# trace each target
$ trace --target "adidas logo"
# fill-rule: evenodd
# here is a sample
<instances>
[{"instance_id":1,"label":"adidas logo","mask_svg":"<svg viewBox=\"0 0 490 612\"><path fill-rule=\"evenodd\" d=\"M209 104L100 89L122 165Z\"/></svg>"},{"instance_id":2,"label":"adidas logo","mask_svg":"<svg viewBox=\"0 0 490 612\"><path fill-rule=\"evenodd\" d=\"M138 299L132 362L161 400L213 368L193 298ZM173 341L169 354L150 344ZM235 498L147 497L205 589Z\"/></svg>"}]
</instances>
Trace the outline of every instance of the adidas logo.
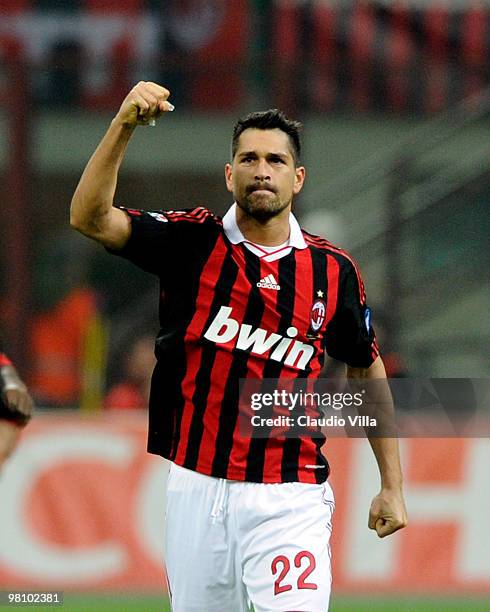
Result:
<instances>
[{"instance_id":1,"label":"adidas logo","mask_svg":"<svg viewBox=\"0 0 490 612\"><path fill-rule=\"evenodd\" d=\"M257 283L257 287L261 288L265 288L275 290L280 290L280 285L278 285L274 275L270 274L262 279Z\"/></svg>"}]
</instances>

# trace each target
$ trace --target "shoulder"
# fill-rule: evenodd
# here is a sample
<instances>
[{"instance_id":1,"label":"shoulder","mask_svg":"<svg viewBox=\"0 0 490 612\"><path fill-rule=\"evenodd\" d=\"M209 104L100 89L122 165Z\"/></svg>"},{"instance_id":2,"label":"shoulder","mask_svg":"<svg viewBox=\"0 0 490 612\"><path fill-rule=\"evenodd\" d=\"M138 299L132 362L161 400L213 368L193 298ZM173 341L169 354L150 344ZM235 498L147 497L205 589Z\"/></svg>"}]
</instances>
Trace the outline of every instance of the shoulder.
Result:
<instances>
[{"instance_id":1,"label":"shoulder","mask_svg":"<svg viewBox=\"0 0 490 612\"><path fill-rule=\"evenodd\" d=\"M309 249L314 250L322 254L326 257L333 257L339 265L342 282L348 278L352 278L356 280L362 295L365 291L364 284L358 263L352 255L347 251L335 245L326 239L310 233L302 229L303 236Z\"/></svg>"},{"instance_id":2,"label":"shoulder","mask_svg":"<svg viewBox=\"0 0 490 612\"><path fill-rule=\"evenodd\" d=\"M352 267L358 268L357 263L348 251L339 247L322 237L313 234L302 229L302 234L307 245L310 250L314 250L323 254L326 256L329 255L333 256L339 263L348 269Z\"/></svg>"}]
</instances>

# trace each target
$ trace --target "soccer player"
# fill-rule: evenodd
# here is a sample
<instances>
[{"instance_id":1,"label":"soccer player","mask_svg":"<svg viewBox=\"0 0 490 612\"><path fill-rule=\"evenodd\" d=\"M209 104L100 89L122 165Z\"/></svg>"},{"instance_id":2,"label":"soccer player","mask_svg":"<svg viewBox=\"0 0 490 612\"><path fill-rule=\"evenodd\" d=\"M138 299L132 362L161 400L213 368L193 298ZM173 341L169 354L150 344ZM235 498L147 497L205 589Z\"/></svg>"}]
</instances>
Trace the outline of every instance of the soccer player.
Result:
<instances>
[{"instance_id":1,"label":"soccer player","mask_svg":"<svg viewBox=\"0 0 490 612\"><path fill-rule=\"evenodd\" d=\"M32 416L33 403L25 385L24 385L12 363L6 355L0 351L0 467L12 453L18 441L22 429L28 422Z\"/></svg>"},{"instance_id":2,"label":"soccer player","mask_svg":"<svg viewBox=\"0 0 490 612\"><path fill-rule=\"evenodd\" d=\"M225 184L236 200L222 220L201 206L187 211L147 211L119 208L113 204L119 167L134 129L172 110L168 90L152 82L139 82L128 94L84 171L72 200L71 225L115 253L159 277L161 285L160 330L156 342L157 363L152 377L148 450L171 461L168 483L166 527L166 564L173 609L177 612L222 610L240 612L253 604L255 611L299 611L318 612L328 610L331 579L329 539L334 500L328 481L328 464L320 450L323 441L306 436L296 438L243 436L239 429L239 379L305 379L318 377L326 353L347 364L350 377L385 378L385 370L376 345L359 270L347 253L302 230L291 212L293 198L302 189L306 171L300 164L299 124L275 110L252 114L234 126L231 161L225 165ZM380 469L381 489L372 502L368 524L381 538L405 526L407 521L402 492L402 478L396 439L374 438L370 441Z\"/></svg>"}]
</instances>

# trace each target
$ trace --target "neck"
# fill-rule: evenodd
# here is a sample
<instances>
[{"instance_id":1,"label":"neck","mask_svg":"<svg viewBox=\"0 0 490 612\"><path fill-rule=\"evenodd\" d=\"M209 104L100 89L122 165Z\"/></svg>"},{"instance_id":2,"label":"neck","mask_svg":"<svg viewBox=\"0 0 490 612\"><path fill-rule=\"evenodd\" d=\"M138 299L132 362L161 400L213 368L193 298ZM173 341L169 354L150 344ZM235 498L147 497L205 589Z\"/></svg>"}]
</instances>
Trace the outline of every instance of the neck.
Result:
<instances>
[{"instance_id":1,"label":"neck","mask_svg":"<svg viewBox=\"0 0 490 612\"><path fill-rule=\"evenodd\" d=\"M236 206L236 219L239 229L247 240L254 243L266 246L276 246L282 244L288 240L290 232L289 221L289 215L291 207L289 206L277 215L264 221L260 221L249 215L238 206Z\"/></svg>"}]
</instances>

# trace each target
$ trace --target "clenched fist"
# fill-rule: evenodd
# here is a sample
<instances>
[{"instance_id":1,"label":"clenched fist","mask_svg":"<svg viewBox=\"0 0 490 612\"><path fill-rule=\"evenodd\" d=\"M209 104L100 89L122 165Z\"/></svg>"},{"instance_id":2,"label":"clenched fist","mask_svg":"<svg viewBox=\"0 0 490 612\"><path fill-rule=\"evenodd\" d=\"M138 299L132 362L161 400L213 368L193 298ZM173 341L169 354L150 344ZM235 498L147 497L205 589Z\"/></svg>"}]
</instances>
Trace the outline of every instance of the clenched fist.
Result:
<instances>
[{"instance_id":1,"label":"clenched fist","mask_svg":"<svg viewBox=\"0 0 490 612\"><path fill-rule=\"evenodd\" d=\"M368 525L370 529L375 530L380 538L387 536L403 528L407 525L407 514L401 489L397 490L389 490L383 489L373 500L370 509Z\"/></svg>"},{"instance_id":2,"label":"clenched fist","mask_svg":"<svg viewBox=\"0 0 490 612\"><path fill-rule=\"evenodd\" d=\"M147 125L152 119L156 119L166 112L173 111L175 107L168 100L170 93L167 89L155 83L150 82L141 81L133 87L122 103L116 117L124 124L130 127L134 127L137 125Z\"/></svg>"}]
</instances>

